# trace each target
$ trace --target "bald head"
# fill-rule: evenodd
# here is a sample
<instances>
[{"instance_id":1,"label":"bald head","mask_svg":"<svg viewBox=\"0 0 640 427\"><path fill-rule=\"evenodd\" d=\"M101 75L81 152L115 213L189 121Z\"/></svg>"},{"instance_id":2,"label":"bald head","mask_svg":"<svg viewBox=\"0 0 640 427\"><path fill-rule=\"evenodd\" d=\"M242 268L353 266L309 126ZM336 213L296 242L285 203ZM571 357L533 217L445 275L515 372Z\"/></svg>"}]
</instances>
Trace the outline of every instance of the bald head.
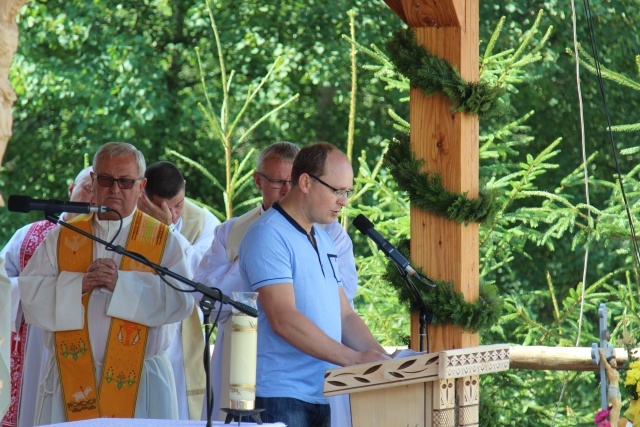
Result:
<instances>
[{"instance_id":1,"label":"bald head","mask_svg":"<svg viewBox=\"0 0 640 427\"><path fill-rule=\"evenodd\" d=\"M91 203L93 198L92 183L91 175L92 167L90 166L80 171L73 182L69 185L68 193L70 201L77 202Z\"/></svg>"}]
</instances>

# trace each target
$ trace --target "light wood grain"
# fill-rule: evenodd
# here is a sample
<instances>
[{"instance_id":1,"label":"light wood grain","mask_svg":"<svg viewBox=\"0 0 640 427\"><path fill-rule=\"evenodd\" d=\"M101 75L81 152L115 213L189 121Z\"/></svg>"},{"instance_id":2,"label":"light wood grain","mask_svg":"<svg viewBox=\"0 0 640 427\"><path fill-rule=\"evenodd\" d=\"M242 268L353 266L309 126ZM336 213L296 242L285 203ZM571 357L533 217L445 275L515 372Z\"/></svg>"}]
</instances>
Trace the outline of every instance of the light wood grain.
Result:
<instances>
[{"instance_id":1,"label":"light wood grain","mask_svg":"<svg viewBox=\"0 0 640 427\"><path fill-rule=\"evenodd\" d=\"M18 47L18 27L16 23L16 18L20 9L28 0L2 0L0 3L0 166L9 140L12 135L12 107L17 98L9 79L9 70L15 53ZM0 193L0 206L4 206L4 201Z\"/></svg>"}]
</instances>

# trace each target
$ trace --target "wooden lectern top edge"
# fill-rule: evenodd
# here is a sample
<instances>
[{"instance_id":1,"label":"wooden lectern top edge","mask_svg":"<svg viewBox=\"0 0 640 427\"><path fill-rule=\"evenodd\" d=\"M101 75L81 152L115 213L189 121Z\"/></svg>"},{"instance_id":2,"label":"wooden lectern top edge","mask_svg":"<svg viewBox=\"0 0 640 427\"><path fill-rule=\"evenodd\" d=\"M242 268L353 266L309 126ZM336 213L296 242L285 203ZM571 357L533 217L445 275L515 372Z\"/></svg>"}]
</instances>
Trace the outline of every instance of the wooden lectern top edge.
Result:
<instances>
[{"instance_id":1,"label":"wooden lectern top edge","mask_svg":"<svg viewBox=\"0 0 640 427\"><path fill-rule=\"evenodd\" d=\"M496 344L490 345L449 350L432 353L424 353L409 357L380 362L375 362L326 370L324 392L325 396L358 392L423 382L429 382L441 379L456 378L502 371L509 369L509 344Z\"/></svg>"}]
</instances>

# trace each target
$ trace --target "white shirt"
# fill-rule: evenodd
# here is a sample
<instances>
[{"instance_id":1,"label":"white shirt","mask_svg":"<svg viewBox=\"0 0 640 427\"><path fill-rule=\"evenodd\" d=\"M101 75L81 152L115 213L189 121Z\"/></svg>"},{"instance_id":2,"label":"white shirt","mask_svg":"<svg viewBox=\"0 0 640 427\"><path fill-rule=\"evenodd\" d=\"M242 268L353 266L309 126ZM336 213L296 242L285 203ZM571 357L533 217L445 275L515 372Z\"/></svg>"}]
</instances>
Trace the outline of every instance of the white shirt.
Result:
<instances>
[{"instance_id":1,"label":"white shirt","mask_svg":"<svg viewBox=\"0 0 640 427\"><path fill-rule=\"evenodd\" d=\"M4 415L9 407L11 395L10 390L11 379L10 376L10 352L11 330L9 322L10 315L11 293L11 284L5 273L3 258L0 255L0 420Z\"/></svg>"},{"instance_id":2,"label":"white shirt","mask_svg":"<svg viewBox=\"0 0 640 427\"><path fill-rule=\"evenodd\" d=\"M192 244L188 238L181 234L184 222L182 215L175 224L170 224L170 229L180 243L185 253L191 272L194 273L202 258L211 245L214 237L215 228L221 223L209 210L203 209L205 215L202 229L199 235ZM176 326L176 333L167 351L170 360L173 368L177 392L179 419L184 420L189 420L189 413L183 351L182 328L181 323ZM193 277L186 277L190 279Z\"/></svg>"},{"instance_id":3,"label":"white shirt","mask_svg":"<svg viewBox=\"0 0 640 427\"><path fill-rule=\"evenodd\" d=\"M201 260L209 248L211 247L214 236L215 228L221 223L212 213L203 208L205 215L203 227L202 231L196 240L192 244L181 232L183 221L181 216L176 223L169 226L185 252L191 272L195 272Z\"/></svg>"},{"instance_id":4,"label":"white shirt","mask_svg":"<svg viewBox=\"0 0 640 427\"><path fill-rule=\"evenodd\" d=\"M12 332L16 332L20 322L22 313L20 307L20 298L18 284L18 277L21 273L20 266L20 250L25 237L32 224L28 224L16 231L9 241L0 252L0 257L3 257L5 261L5 267L7 275L11 283L11 328Z\"/></svg>"},{"instance_id":5,"label":"white shirt","mask_svg":"<svg viewBox=\"0 0 640 427\"><path fill-rule=\"evenodd\" d=\"M18 277L21 273L20 266L20 254L24 239L31 227L35 223L30 223L17 230L0 252L0 257L3 257L5 261L5 267L7 275L11 282L12 287L11 300L11 324L12 332L17 332L17 328L19 328L22 316L22 312L20 304L20 297L18 283ZM64 212L59 218L66 221Z\"/></svg>"},{"instance_id":6,"label":"white shirt","mask_svg":"<svg viewBox=\"0 0 640 427\"><path fill-rule=\"evenodd\" d=\"M21 394L19 398L18 427L29 427L34 425L35 401L32 397L37 395L39 378L48 357L48 352L44 347L42 335L43 331L39 328L31 325L27 333L21 382ZM18 332L22 318L18 281L18 277L21 273L20 266L20 260L23 243L30 229L34 223L30 223L19 229L0 252L0 257L5 257L7 274L11 284L11 306L7 313L10 317L12 332Z\"/></svg>"}]
</instances>

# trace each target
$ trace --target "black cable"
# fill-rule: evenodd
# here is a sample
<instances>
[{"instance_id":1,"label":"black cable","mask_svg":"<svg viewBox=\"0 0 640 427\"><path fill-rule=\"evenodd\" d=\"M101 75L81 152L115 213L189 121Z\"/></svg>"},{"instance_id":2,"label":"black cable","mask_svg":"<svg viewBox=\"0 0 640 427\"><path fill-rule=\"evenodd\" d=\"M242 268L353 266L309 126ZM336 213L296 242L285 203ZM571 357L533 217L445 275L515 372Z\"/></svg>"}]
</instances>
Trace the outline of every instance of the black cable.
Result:
<instances>
[{"instance_id":1,"label":"black cable","mask_svg":"<svg viewBox=\"0 0 640 427\"><path fill-rule=\"evenodd\" d=\"M606 92L601 70L597 46L597 42L593 25L591 5L589 0L583 0L589 33L592 53L594 59L597 76L607 122L610 140L619 182L622 196L628 218L634 255L634 259L636 263L636 267L640 268L640 252L632 216L624 187L622 174L613 135L611 120L606 98Z\"/></svg>"},{"instance_id":2,"label":"black cable","mask_svg":"<svg viewBox=\"0 0 640 427\"><path fill-rule=\"evenodd\" d=\"M122 229L123 225L123 218L119 211L118 211L114 209L109 209L109 211L116 213L119 218L119 227L117 231L112 239L109 243L109 245L113 245L114 242L118 236Z\"/></svg>"}]
</instances>

